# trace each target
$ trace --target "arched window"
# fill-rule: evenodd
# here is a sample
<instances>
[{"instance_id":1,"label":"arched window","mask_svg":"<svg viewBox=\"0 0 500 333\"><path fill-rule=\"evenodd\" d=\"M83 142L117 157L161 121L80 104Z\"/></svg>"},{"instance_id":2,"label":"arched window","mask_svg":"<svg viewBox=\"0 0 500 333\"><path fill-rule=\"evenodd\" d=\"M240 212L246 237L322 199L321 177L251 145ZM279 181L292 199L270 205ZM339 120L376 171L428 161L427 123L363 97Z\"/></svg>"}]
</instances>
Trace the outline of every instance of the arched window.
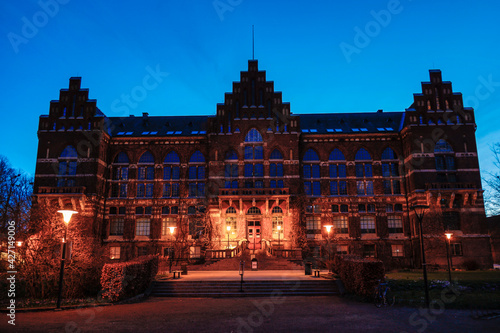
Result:
<instances>
[{"instance_id":1,"label":"arched window","mask_svg":"<svg viewBox=\"0 0 500 333\"><path fill-rule=\"evenodd\" d=\"M164 160L163 173L163 181L164 179L163 188L163 192L162 196L166 198L173 197L179 197L179 189L180 185L179 181L180 177L180 160L178 154L174 151L170 151L166 156Z\"/></svg>"},{"instance_id":2,"label":"arched window","mask_svg":"<svg viewBox=\"0 0 500 333\"><path fill-rule=\"evenodd\" d=\"M75 186L75 180L77 164L77 154L76 150L73 146L69 145L64 149L59 157L58 172L58 178L57 187L70 187Z\"/></svg>"},{"instance_id":3,"label":"arched window","mask_svg":"<svg viewBox=\"0 0 500 333\"><path fill-rule=\"evenodd\" d=\"M261 212L259 208L257 207L250 207L247 212L247 215L261 215Z\"/></svg>"},{"instance_id":4,"label":"arched window","mask_svg":"<svg viewBox=\"0 0 500 333\"><path fill-rule=\"evenodd\" d=\"M346 176L346 163L344 155L340 150L336 148L330 153L329 160L329 175L331 179L330 182L330 195L347 195L347 181L345 180Z\"/></svg>"},{"instance_id":5,"label":"arched window","mask_svg":"<svg viewBox=\"0 0 500 333\"><path fill-rule=\"evenodd\" d=\"M366 149L362 148L358 150L355 156L355 160L358 161L358 160L362 161L366 160L370 160L372 159L370 154Z\"/></svg>"},{"instance_id":6,"label":"arched window","mask_svg":"<svg viewBox=\"0 0 500 333\"><path fill-rule=\"evenodd\" d=\"M193 153L190 158L189 163L205 163L205 159L202 153L198 150Z\"/></svg>"},{"instance_id":7,"label":"arched window","mask_svg":"<svg viewBox=\"0 0 500 333\"><path fill-rule=\"evenodd\" d=\"M115 157L114 162L116 164L129 164L129 160L128 156L125 152L121 152Z\"/></svg>"},{"instance_id":8,"label":"arched window","mask_svg":"<svg viewBox=\"0 0 500 333\"><path fill-rule=\"evenodd\" d=\"M237 213L235 208L234 207L230 207L226 210L226 214L235 214Z\"/></svg>"},{"instance_id":9,"label":"arched window","mask_svg":"<svg viewBox=\"0 0 500 333\"><path fill-rule=\"evenodd\" d=\"M121 152L115 156L112 166L112 174L111 193L110 197L127 197L127 186L129 167L129 160L128 156L125 152Z\"/></svg>"},{"instance_id":10,"label":"arched window","mask_svg":"<svg viewBox=\"0 0 500 333\"><path fill-rule=\"evenodd\" d=\"M249 143L262 142L263 142L263 139L260 133L254 128L252 128L247 134L245 138L245 142Z\"/></svg>"},{"instance_id":11,"label":"arched window","mask_svg":"<svg viewBox=\"0 0 500 333\"><path fill-rule=\"evenodd\" d=\"M319 156L314 150L310 149L304 154L303 163L304 191L306 195L311 196L321 196L320 183L320 171Z\"/></svg>"},{"instance_id":12,"label":"arched window","mask_svg":"<svg viewBox=\"0 0 500 333\"><path fill-rule=\"evenodd\" d=\"M279 150L275 149L271 154L270 159L274 161L270 164L270 187L273 188L283 188L284 186L284 173L283 162L273 162L279 160L283 160L283 156Z\"/></svg>"},{"instance_id":13,"label":"arched window","mask_svg":"<svg viewBox=\"0 0 500 333\"><path fill-rule=\"evenodd\" d=\"M73 146L69 145L63 151L60 156L60 158L77 158L77 152L75 148Z\"/></svg>"},{"instance_id":14,"label":"arched window","mask_svg":"<svg viewBox=\"0 0 500 333\"><path fill-rule=\"evenodd\" d=\"M319 157L317 153L313 150L312 149L308 149L304 155L303 161L319 161Z\"/></svg>"},{"instance_id":15,"label":"arched window","mask_svg":"<svg viewBox=\"0 0 500 333\"><path fill-rule=\"evenodd\" d=\"M450 144L446 141L442 139L438 141L435 146L434 152L440 153L453 152L453 150Z\"/></svg>"},{"instance_id":16,"label":"arched window","mask_svg":"<svg viewBox=\"0 0 500 333\"><path fill-rule=\"evenodd\" d=\"M399 164L397 156L393 149L387 147L382 154L382 166L383 186L384 194L388 195L395 194L401 194L400 182L399 177Z\"/></svg>"},{"instance_id":17,"label":"arched window","mask_svg":"<svg viewBox=\"0 0 500 333\"><path fill-rule=\"evenodd\" d=\"M225 160L238 160L238 158L237 154L234 150L231 150L227 151L225 156Z\"/></svg>"},{"instance_id":18,"label":"arched window","mask_svg":"<svg viewBox=\"0 0 500 333\"><path fill-rule=\"evenodd\" d=\"M271 160L283 160L283 155L281 153L278 149L274 149L271 154L270 157Z\"/></svg>"},{"instance_id":19,"label":"arched window","mask_svg":"<svg viewBox=\"0 0 500 333\"><path fill-rule=\"evenodd\" d=\"M357 152L355 156L355 174L358 179L356 182L358 195L374 195L373 180L371 179L373 176L372 164L371 160L372 160L370 153L364 148L360 148Z\"/></svg>"},{"instance_id":20,"label":"arched window","mask_svg":"<svg viewBox=\"0 0 500 333\"><path fill-rule=\"evenodd\" d=\"M237 153L233 150L231 150L226 153L225 160L225 188L238 188L238 162L237 164L238 158Z\"/></svg>"},{"instance_id":21,"label":"arched window","mask_svg":"<svg viewBox=\"0 0 500 333\"><path fill-rule=\"evenodd\" d=\"M435 162L437 174L437 182L447 182L452 183L456 182L456 173L454 153L453 149L447 141L443 140L439 140L436 144L434 150Z\"/></svg>"},{"instance_id":22,"label":"arched window","mask_svg":"<svg viewBox=\"0 0 500 333\"><path fill-rule=\"evenodd\" d=\"M154 157L151 152L147 151L144 153L143 153L139 160L139 164L154 164Z\"/></svg>"},{"instance_id":23,"label":"arched window","mask_svg":"<svg viewBox=\"0 0 500 333\"><path fill-rule=\"evenodd\" d=\"M189 161L188 178L190 180L189 185L189 197L201 197L205 196L205 165L200 165L200 163L204 163L205 159L202 153L199 150L194 152L191 156Z\"/></svg>"},{"instance_id":24,"label":"arched window","mask_svg":"<svg viewBox=\"0 0 500 333\"><path fill-rule=\"evenodd\" d=\"M272 214L283 214L283 213L282 209L278 206L274 206L276 207L273 207L272 212Z\"/></svg>"}]
</instances>

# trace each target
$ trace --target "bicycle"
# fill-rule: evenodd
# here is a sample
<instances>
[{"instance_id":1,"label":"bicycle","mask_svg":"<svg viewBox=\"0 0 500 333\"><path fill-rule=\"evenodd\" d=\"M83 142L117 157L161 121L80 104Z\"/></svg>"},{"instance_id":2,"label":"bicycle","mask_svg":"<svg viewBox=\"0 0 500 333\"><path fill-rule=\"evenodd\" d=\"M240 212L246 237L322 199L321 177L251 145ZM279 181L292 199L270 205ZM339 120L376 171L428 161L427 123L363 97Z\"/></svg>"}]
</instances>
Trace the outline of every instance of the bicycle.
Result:
<instances>
[{"instance_id":1,"label":"bicycle","mask_svg":"<svg viewBox=\"0 0 500 333\"><path fill-rule=\"evenodd\" d=\"M375 306L379 308L383 306L392 306L395 302L395 297L392 293L388 284L379 280L379 284L375 287L374 304Z\"/></svg>"}]
</instances>

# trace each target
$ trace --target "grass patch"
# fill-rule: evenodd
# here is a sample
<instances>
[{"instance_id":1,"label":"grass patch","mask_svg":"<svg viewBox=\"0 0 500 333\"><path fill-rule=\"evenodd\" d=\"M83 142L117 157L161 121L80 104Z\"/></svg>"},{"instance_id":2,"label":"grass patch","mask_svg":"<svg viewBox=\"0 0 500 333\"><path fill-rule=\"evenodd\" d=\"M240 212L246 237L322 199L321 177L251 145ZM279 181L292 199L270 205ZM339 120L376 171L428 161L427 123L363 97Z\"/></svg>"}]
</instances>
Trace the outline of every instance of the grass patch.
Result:
<instances>
[{"instance_id":1,"label":"grass patch","mask_svg":"<svg viewBox=\"0 0 500 333\"><path fill-rule=\"evenodd\" d=\"M500 309L500 271L488 270L490 271L456 271L452 272L452 276L453 286L448 285L448 271L436 271L428 272L429 297L431 302L437 302L436 307L440 304L444 304L446 308L461 309ZM386 277L392 292L396 297L396 303L402 305L419 306L424 305L425 296L422 270L412 270L387 273Z\"/></svg>"}]
</instances>

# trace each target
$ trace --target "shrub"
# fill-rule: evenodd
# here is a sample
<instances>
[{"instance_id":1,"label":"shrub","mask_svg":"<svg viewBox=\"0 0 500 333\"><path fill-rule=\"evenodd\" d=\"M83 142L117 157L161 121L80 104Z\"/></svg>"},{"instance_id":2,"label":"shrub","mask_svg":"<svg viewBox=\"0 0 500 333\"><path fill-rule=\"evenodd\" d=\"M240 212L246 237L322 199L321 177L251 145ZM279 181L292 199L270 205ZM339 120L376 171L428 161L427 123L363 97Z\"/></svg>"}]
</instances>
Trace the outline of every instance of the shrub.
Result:
<instances>
[{"instance_id":1,"label":"shrub","mask_svg":"<svg viewBox=\"0 0 500 333\"><path fill-rule=\"evenodd\" d=\"M384 280L384 267L382 261L362 258L354 255L337 255L334 259L334 266L335 270L339 275L347 291L356 294L366 296L372 295L375 288L378 283L378 280Z\"/></svg>"},{"instance_id":2,"label":"shrub","mask_svg":"<svg viewBox=\"0 0 500 333\"><path fill-rule=\"evenodd\" d=\"M103 290L102 296L114 302L137 295L145 291L154 278L158 271L158 264L159 260L158 256L150 256L139 257L129 262L117 263L113 263L104 265L101 276L101 283Z\"/></svg>"}]
</instances>

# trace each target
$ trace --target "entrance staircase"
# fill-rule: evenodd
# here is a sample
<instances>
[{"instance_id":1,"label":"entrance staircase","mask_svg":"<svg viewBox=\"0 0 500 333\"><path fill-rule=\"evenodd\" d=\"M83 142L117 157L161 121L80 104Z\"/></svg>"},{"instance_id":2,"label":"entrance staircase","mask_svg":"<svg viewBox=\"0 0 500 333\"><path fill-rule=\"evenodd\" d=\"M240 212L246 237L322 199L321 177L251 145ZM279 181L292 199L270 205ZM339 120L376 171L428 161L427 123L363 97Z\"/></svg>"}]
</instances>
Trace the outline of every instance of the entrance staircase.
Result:
<instances>
[{"instance_id":1,"label":"entrance staircase","mask_svg":"<svg viewBox=\"0 0 500 333\"><path fill-rule=\"evenodd\" d=\"M239 270L240 261L243 260L245 263L245 270L251 270L251 256L250 251L245 251L240 254L240 256L229 258L211 260L203 264L192 264L188 265L188 271L230 271ZM287 259L270 255L264 251L256 251L255 256L258 262L258 270L302 270L303 268L302 263L293 262ZM160 271L168 270L168 265L162 264L160 268ZM172 266L172 270L180 270L181 268L179 264Z\"/></svg>"},{"instance_id":2,"label":"entrance staircase","mask_svg":"<svg viewBox=\"0 0 500 333\"><path fill-rule=\"evenodd\" d=\"M243 291L239 291L241 285L239 281L181 281L175 280L159 281L155 281L151 295L155 297L207 297L211 298L220 297L272 297L295 296L322 296L335 295L339 294L338 288L334 280L319 279L317 280L291 280L245 281L243 284Z\"/></svg>"}]
</instances>

